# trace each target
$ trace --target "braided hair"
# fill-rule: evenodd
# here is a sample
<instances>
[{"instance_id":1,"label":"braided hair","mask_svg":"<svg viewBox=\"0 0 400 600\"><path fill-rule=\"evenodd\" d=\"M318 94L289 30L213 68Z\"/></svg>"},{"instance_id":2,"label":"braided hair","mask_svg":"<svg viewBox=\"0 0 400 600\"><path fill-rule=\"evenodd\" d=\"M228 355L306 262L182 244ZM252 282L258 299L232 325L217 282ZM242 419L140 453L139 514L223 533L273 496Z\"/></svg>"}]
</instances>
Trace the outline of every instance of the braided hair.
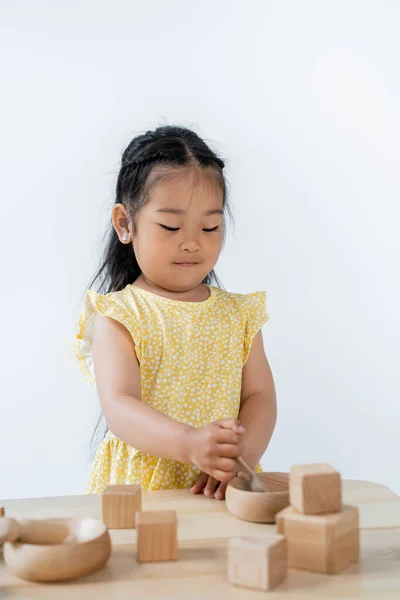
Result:
<instances>
[{"instance_id":1,"label":"braided hair","mask_svg":"<svg viewBox=\"0 0 400 600\"><path fill-rule=\"evenodd\" d=\"M165 125L148 131L134 138L123 152L116 186L115 203L123 203L135 229L135 218L142 207L148 202L150 189L168 175L170 170L194 165L201 168L214 167L218 176L214 184L220 186L223 192L223 210L232 218L232 214L227 197L227 183L223 174L225 164L195 132L185 127ZM107 240L104 256L100 267L88 287L92 289L98 280L97 291L104 293L118 291L135 281L141 273L132 244L122 244L112 224L106 234ZM223 287L213 269L202 282ZM223 243L225 240L225 225L223 231ZM162 166L162 169L153 169L157 166Z\"/></svg>"}]
</instances>

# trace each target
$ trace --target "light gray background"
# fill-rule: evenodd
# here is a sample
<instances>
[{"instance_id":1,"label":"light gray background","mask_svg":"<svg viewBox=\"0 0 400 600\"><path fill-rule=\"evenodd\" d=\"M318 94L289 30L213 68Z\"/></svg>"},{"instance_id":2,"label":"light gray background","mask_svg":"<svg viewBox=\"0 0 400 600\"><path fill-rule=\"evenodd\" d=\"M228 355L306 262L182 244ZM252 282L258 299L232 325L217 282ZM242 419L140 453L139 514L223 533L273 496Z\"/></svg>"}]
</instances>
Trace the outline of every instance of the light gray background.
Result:
<instances>
[{"instance_id":1,"label":"light gray background","mask_svg":"<svg viewBox=\"0 0 400 600\"><path fill-rule=\"evenodd\" d=\"M266 470L288 470L291 464L328 461L346 477L373 480L400 492L399 459L399 204L400 182L399 3L395 1L217 1L124 1L24 2L3 0L0 8L1 114L1 317L0 498L82 493L87 479L88 443L98 410L95 390L84 381L73 354L77 318L84 289L96 266L105 223L109 220L120 154L133 136L164 123L191 126L225 157L237 225L216 268L227 290L244 293L266 289L270 320L264 328L265 347L275 378L280 412L274 437L262 463Z\"/></svg>"}]
</instances>

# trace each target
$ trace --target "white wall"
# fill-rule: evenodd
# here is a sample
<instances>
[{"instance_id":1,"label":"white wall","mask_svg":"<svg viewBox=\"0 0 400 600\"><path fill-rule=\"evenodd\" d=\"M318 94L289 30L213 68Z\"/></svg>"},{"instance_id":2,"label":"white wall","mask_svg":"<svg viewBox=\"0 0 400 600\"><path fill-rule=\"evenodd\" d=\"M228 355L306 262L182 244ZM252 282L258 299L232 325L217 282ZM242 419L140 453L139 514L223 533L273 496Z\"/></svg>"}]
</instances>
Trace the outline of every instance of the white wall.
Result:
<instances>
[{"instance_id":1,"label":"white wall","mask_svg":"<svg viewBox=\"0 0 400 600\"><path fill-rule=\"evenodd\" d=\"M279 404L279 421L263 463L266 470L286 470L295 463L328 461L346 477L378 481L400 493L399 446L399 240L400 148L399 3L387 1L205 1L190 5L182 0L152 1L21 2L6 0L1 3L0 47L2 88L0 118L2 287L0 296L2 321L1 372L0 498L82 493L87 475L87 447L97 411L95 391L85 383L72 354L80 300L97 263L99 244L109 213L121 152L133 136L163 123L191 126L226 157L237 229L229 238L217 269L227 290L241 293L266 289L271 319L264 329L265 346L275 378Z\"/></svg>"}]
</instances>

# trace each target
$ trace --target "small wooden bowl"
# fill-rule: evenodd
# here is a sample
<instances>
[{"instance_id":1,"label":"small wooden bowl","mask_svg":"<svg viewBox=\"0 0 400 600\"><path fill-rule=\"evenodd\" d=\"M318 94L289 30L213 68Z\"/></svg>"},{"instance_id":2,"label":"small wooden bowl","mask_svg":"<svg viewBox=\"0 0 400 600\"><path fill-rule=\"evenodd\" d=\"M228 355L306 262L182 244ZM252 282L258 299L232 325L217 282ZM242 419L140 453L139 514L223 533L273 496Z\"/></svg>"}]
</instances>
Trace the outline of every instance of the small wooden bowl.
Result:
<instances>
[{"instance_id":1,"label":"small wooden bowl","mask_svg":"<svg viewBox=\"0 0 400 600\"><path fill-rule=\"evenodd\" d=\"M70 534L62 544L45 545L29 544L14 542L6 542L3 547L4 560L8 567L14 574L23 579L43 582L68 580L92 573L105 565L111 553L111 540L106 526L99 520L87 518L67 518L63 519L45 519L50 521L65 524L70 529Z\"/></svg>"},{"instance_id":2,"label":"small wooden bowl","mask_svg":"<svg viewBox=\"0 0 400 600\"><path fill-rule=\"evenodd\" d=\"M250 490L250 485L249 480L241 477L237 477L231 480L228 485L226 491L226 503L229 510L233 515L240 519L253 522L264 523L274 523L276 514L289 505L289 474L281 472L267 472L263 473L256 473L266 488L267 492L254 492Z\"/></svg>"}]
</instances>

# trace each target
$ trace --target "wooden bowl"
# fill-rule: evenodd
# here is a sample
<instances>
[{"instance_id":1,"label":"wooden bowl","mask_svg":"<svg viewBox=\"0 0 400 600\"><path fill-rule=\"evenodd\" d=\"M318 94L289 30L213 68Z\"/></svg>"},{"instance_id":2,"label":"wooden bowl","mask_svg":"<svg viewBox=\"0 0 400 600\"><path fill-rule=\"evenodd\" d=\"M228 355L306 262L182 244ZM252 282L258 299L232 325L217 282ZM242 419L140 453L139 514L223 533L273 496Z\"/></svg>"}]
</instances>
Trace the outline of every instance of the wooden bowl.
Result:
<instances>
[{"instance_id":1,"label":"wooden bowl","mask_svg":"<svg viewBox=\"0 0 400 600\"><path fill-rule=\"evenodd\" d=\"M29 544L14 542L6 542L3 548L4 560L10 570L20 578L33 581L62 581L75 578L92 573L105 565L111 553L111 540L106 526L99 520L87 518L67 518L63 519L45 519L49 521L65 524L70 529L70 534L62 544L45 545Z\"/></svg>"},{"instance_id":2,"label":"wooden bowl","mask_svg":"<svg viewBox=\"0 0 400 600\"><path fill-rule=\"evenodd\" d=\"M264 523L274 523L276 514L285 507L289 505L289 474L281 472L267 472L263 473L257 473L267 490L266 492L251 492L249 480L242 477L237 477L231 480L228 485L226 491L226 503L229 510L233 515L240 519L253 522Z\"/></svg>"}]
</instances>

